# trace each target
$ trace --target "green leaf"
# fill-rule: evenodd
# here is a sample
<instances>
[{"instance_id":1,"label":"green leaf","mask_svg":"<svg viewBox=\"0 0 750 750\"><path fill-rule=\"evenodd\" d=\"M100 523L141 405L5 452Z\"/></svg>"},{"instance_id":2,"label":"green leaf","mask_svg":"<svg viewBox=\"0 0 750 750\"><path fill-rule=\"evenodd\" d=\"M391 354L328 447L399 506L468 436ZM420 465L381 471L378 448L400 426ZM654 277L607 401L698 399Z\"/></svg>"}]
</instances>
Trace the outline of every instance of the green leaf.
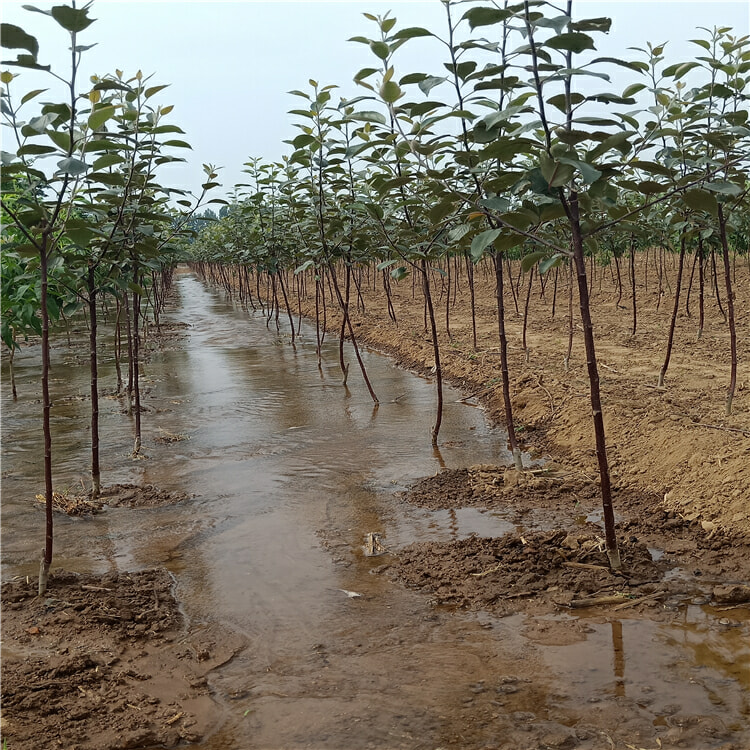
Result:
<instances>
[{"instance_id":1,"label":"green leaf","mask_svg":"<svg viewBox=\"0 0 750 750\"><path fill-rule=\"evenodd\" d=\"M718 205L715 196L706 190L696 189L685 191L681 196L687 206L692 209L698 211L704 211L713 215L718 214Z\"/></svg>"},{"instance_id":2,"label":"green leaf","mask_svg":"<svg viewBox=\"0 0 750 750\"><path fill-rule=\"evenodd\" d=\"M383 60L387 59L390 53L390 49L388 45L384 42L376 41L371 41L369 44L371 51L378 57Z\"/></svg>"},{"instance_id":3,"label":"green leaf","mask_svg":"<svg viewBox=\"0 0 750 750\"><path fill-rule=\"evenodd\" d=\"M376 265L376 270L381 271L393 265L399 261L395 259L390 259L392 260L387 260L380 263ZM308 261L308 263L312 263L312 261Z\"/></svg>"},{"instance_id":4,"label":"green leaf","mask_svg":"<svg viewBox=\"0 0 750 750\"><path fill-rule=\"evenodd\" d=\"M591 184L597 180L602 176L602 172L589 163L580 160L567 157L559 157L559 161L564 164L569 165L577 169L580 173L585 184Z\"/></svg>"},{"instance_id":5,"label":"green leaf","mask_svg":"<svg viewBox=\"0 0 750 750\"><path fill-rule=\"evenodd\" d=\"M395 81L391 80L383 83L380 89L380 94L383 100L388 103L393 103L400 98L403 94L402 90Z\"/></svg>"},{"instance_id":6,"label":"green leaf","mask_svg":"<svg viewBox=\"0 0 750 750\"><path fill-rule=\"evenodd\" d=\"M510 208L510 203L508 199L500 196L495 196L488 198L484 198L479 201L479 205L480 205L494 211L505 212Z\"/></svg>"},{"instance_id":7,"label":"green leaf","mask_svg":"<svg viewBox=\"0 0 750 750\"><path fill-rule=\"evenodd\" d=\"M542 17L531 21L534 26L545 28L552 28L555 32L555 34L560 34L570 21L570 18L566 15L562 15L554 18L546 18ZM580 31L581 29L575 29Z\"/></svg>"},{"instance_id":8,"label":"green leaf","mask_svg":"<svg viewBox=\"0 0 750 750\"><path fill-rule=\"evenodd\" d=\"M521 244L524 240L524 236L517 234L508 234L500 236L494 243L494 248L496 252L501 253L514 248Z\"/></svg>"},{"instance_id":9,"label":"green leaf","mask_svg":"<svg viewBox=\"0 0 750 750\"><path fill-rule=\"evenodd\" d=\"M560 253L557 253L539 263L539 273L542 275L552 268L560 266L564 260L564 256Z\"/></svg>"},{"instance_id":10,"label":"green leaf","mask_svg":"<svg viewBox=\"0 0 750 750\"><path fill-rule=\"evenodd\" d=\"M34 59L37 57L39 48L36 38L28 34L21 28L12 24L2 23L0 26L0 40L2 47L12 49L24 49L30 52Z\"/></svg>"},{"instance_id":11,"label":"green leaf","mask_svg":"<svg viewBox=\"0 0 750 750\"><path fill-rule=\"evenodd\" d=\"M674 171L656 162L641 160L639 159L632 162L632 166L650 174L654 174L669 177L674 177Z\"/></svg>"},{"instance_id":12,"label":"green leaf","mask_svg":"<svg viewBox=\"0 0 750 750\"><path fill-rule=\"evenodd\" d=\"M124 185L124 178L122 174L116 173L94 172L87 175L87 179L93 181L114 187L119 187Z\"/></svg>"},{"instance_id":13,"label":"green leaf","mask_svg":"<svg viewBox=\"0 0 750 750\"><path fill-rule=\"evenodd\" d=\"M464 223L453 227L448 233L448 240L451 242L456 243L460 241L465 235L472 231L473 227L470 223Z\"/></svg>"},{"instance_id":14,"label":"green leaf","mask_svg":"<svg viewBox=\"0 0 750 750\"><path fill-rule=\"evenodd\" d=\"M111 105L106 105L96 109L88 118L88 125L91 130L99 130L105 122L113 117L115 113L115 107Z\"/></svg>"},{"instance_id":15,"label":"green leaf","mask_svg":"<svg viewBox=\"0 0 750 750\"><path fill-rule=\"evenodd\" d=\"M69 223L65 229L65 235L71 242L84 248L88 246L91 241L96 235L93 229L83 223L76 225Z\"/></svg>"},{"instance_id":16,"label":"green leaf","mask_svg":"<svg viewBox=\"0 0 750 750\"><path fill-rule=\"evenodd\" d=\"M715 181L717 182L706 183L705 188L713 192L732 197L735 197L743 193L742 187L734 183L722 181Z\"/></svg>"},{"instance_id":17,"label":"green leaf","mask_svg":"<svg viewBox=\"0 0 750 750\"><path fill-rule=\"evenodd\" d=\"M185 131L179 127L175 125L162 125L151 129L153 130L149 131L155 134L176 133L185 135Z\"/></svg>"},{"instance_id":18,"label":"green leaf","mask_svg":"<svg viewBox=\"0 0 750 750\"><path fill-rule=\"evenodd\" d=\"M568 110L568 99L565 94L558 94L547 99L547 103L555 107L565 114ZM586 100L586 98L581 94L577 92L572 92L570 95L570 105L574 106Z\"/></svg>"},{"instance_id":19,"label":"green leaf","mask_svg":"<svg viewBox=\"0 0 750 750\"><path fill-rule=\"evenodd\" d=\"M435 205L429 210L428 214L430 221L434 224L438 224L454 210L455 206L454 202L450 200L446 200Z\"/></svg>"},{"instance_id":20,"label":"green leaf","mask_svg":"<svg viewBox=\"0 0 750 750\"><path fill-rule=\"evenodd\" d=\"M436 86L442 83L447 80L445 77L430 76L426 76L418 85L420 89L425 95L429 95L429 92Z\"/></svg>"},{"instance_id":21,"label":"green leaf","mask_svg":"<svg viewBox=\"0 0 750 750\"><path fill-rule=\"evenodd\" d=\"M178 148L183 148L192 149L192 145L187 142L182 140L169 140L163 142L162 146L166 146Z\"/></svg>"},{"instance_id":22,"label":"green leaf","mask_svg":"<svg viewBox=\"0 0 750 750\"><path fill-rule=\"evenodd\" d=\"M524 273L528 272L536 263L545 258L546 258L548 253L545 251L537 251L525 256L521 260L521 268Z\"/></svg>"},{"instance_id":23,"label":"green leaf","mask_svg":"<svg viewBox=\"0 0 750 750\"><path fill-rule=\"evenodd\" d=\"M470 252L472 258L476 263L482 257L484 250L502 234L503 230L501 229L491 229L482 232L474 237L471 244Z\"/></svg>"},{"instance_id":24,"label":"green leaf","mask_svg":"<svg viewBox=\"0 0 750 750\"><path fill-rule=\"evenodd\" d=\"M295 150L303 148L311 144L316 142L316 137L310 134L302 133L294 138L291 143Z\"/></svg>"},{"instance_id":25,"label":"green leaf","mask_svg":"<svg viewBox=\"0 0 750 750\"><path fill-rule=\"evenodd\" d=\"M550 188L561 187L568 184L572 179L575 173L574 167L569 164L563 164L559 161L554 159L543 153L540 157L539 167L544 178Z\"/></svg>"},{"instance_id":26,"label":"green leaf","mask_svg":"<svg viewBox=\"0 0 750 750\"><path fill-rule=\"evenodd\" d=\"M28 4L22 6L22 8L28 11L32 12L36 12L44 15L51 16L51 12L48 10L44 10Z\"/></svg>"},{"instance_id":27,"label":"green leaf","mask_svg":"<svg viewBox=\"0 0 750 750\"><path fill-rule=\"evenodd\" d=\"M379 112L373 111L361 111L351 114L352 119L366 122L370 122L385 125L386 119L384 115Z\"/></svg>"},{"instance_id":28,"label":"green leaf","mask_svg":"<svg viewBox=\"0 0 750 750\"><path fill-rule=\"evenodd\" d=\"M37 63L36 58L32 55L25 55L19 54L16 60L3 60L0 64L20 67L30 69L46 71L50 71L50 65L44 66Z\"/></svg>"},{"instance_id":29,"label":"green leaf","mask_svg":"<svg viewBox=\"0 0 750 750\"><path fill-rule=\"evenodd\" d=\"M649 66L645 62L639 61L629 61L611 57L597 57L590 62L590 64L596 64L604 62L613 64L638 72L648 72Z\"/></svg>"},{"instance_id":30,"label":"green leaf","mask_svg":"<svg viewBox=\"0 0 750 750\"><path fill-rule=\"evenodd\" d=\"M585 34L577 32L568 32L552 37L544 45L560 50L570 51L576 53L580 53L588 49L595 49L594 41L591 37Z\"/></svg>"},{"instance_id":31,"label":"green leaf","mask_svg":"<svg viewBox=\"0 0 750 750\"><path fill-rule=\"evenodd\" d=\"M65 29L70 32L79 32L84 30L95 21L92 19L88 19L88 8L77 9L63 5L52 7L50 11L53 18Z\"/></svg>"},{"instance_id":32,"label":"green leaf","mask_svg":"<svg viewBox=\"0 0 750 750\"><path fill-rule=\"evenodd\" d=\"M472 30L479 26L492 25L506 20L512 16L511 11L488 7L479 7L468 10L461 19L467 19Z\"/></svg>"},{"instance_id":33,"label":"green leaf","mask_svg":"<svg viewBox=\"0 0 750 750\"><path fill-rule=\"evenodd\" d=\"M24 95L21 99L21 105L29 101L38 95L48 90L49 89L38 89L29 92Z\"/></svg>"},{"instance_id":34,"label":"green leaf","mask_svg":"<svg viewBox=\"0 0 750 750\"><path fill-rule=\"evenodd\" d=\"M52 295L47 295L47 307L48 313L50 318L54 320L59 320L60 314L60 309L56 301Z\"/></svg>"},{"instance_id":35,"label":"green leaf","mask_svg":"<svg viewBox=\"0 0 750 750\"><path fill-rule=\"evenodd\" d=\"M82 174L89 169L89 165L85 163L85 162L73 157L69 157L59 161L57 164L59 171L74 176Z\"/></svg>"},{"instance_id":36,"label":"green leaf","mask_svg":"<svg viewBox=\"0 0 750 750\"><path fill-rule=\"evenodd\" d=\"M53 153L57 150L50 146L46 146L35 144L26 144L17 150L17 154L19 157L24 156L33 156Z\"/></svg>"},{"instance_id":37,"label":"green leaf","mask_svg":"<svg viewBox=\"0 0 750 750\"><path fill-rule=\"evenodd\" d=\"M27 137L44 132L47 127L55 120L55 115L51 113L32 118L21 130L22 134Z\"/></svg>"},{"instance_id":38,"label":"green leaf","mask_svg":"<svg viewBox=\"0 0 750 750\"><path fill-rule=\"evenodd\" d=\"M417 37L434 36L431 32L424 28L418 27L408 27L397 32L393 35L393 39L404 40Z\"/></svg>"},{"instance_id":39,"label":"green leaf","mask_svg":"<svg viewBox=\"0 0 750 750\"><path fill-rule=\"evenodd\" d=\"M583 19L579 21L572 22L570 25L571 30L576 31L597 31L605 33L609 33L613 19L606 17L599 17L597 18Z\"/></svg>"},{"instance_id":40,"label":"green leaf","mask_svg":"<svg viewBox=\"0 0 750 750\"><path fill-rule=\"evenodd\" d=\"M408 272L405 266L401 266L394 269L390 272L391 277L398 281L402 280L408 276Z\"/></svg>"},{"instance_id":41,"label":"green leaf","mask_svg":"<svg viewBox=\"0 0 750 750\"><path fill-rule=\"evenodd\" d=\"M118 164L122 163L126 160L118 154L105 154L93 161L92 168L93 171L97 171Z\"/></svg>"},{"instance_id":42,"label":"green leaf","mask_svg":"<svg viewBox=\"0 0 750 750\"><path fill-rule=\"evenodd\" d=\"M647 195L658 194L666 191L668 187L661 183L649 180L638 182L636 188L637 191Z\"/></svg>"},{"instance_id":43,"label":"green leaf","mask_svg":"<svg viewBox=\"0 0 750 750\"><path fill-rule=\"evenodd\" d=\"M163 85L159 85L151 87L146 89L144 93L145 98L147 99L151 97L160 91L168 87L169 84L165 84Z\"/></svg>"},{"instance_id":44,"label":"green leaf","mask_svg":"<svg viewBox=\"0 0 750 750\"><path fill-rule=\"evenodd\" d=\"M672 77L676 80L678 80L685 76L688 72L696 67L700 66L700 62L690 62L686 63L679 63L669 66L662 71L662 75L668 77Z\"/></svg>"},{"instance_id":45,"label":"green leaf","mask_svg":"<svg viewBox=\"0 0 750 750\"><path fill-rule=\"evenodd\" d=\"M391 30L395 24L397 19L395 18L387 18L381 21L380 27L382 31L387 34Z\"/></svg>"},{"instance_id":46,"label":"green leaf","mask_svg":"<svg viewBox=\"0 0 750 750\"><path fill-rule=\"evenodd\" d=\"M636 83L628 86L624 89L622 96L625 97L631 97L635 94L646 88L645 84Z\"/></svg>"},{"instance_id":47,"label":"green leaf","mask_svg":"<svg viewBox=\"0 0 750 750\"><path fill-rule=\"evenodd\" d=\"M132 92L133 90L131 87L121 82L109 80L99 82L94 85L92 90L100 91L111 90L117 90L127 92Z\"/></svg>"}]
</instances>

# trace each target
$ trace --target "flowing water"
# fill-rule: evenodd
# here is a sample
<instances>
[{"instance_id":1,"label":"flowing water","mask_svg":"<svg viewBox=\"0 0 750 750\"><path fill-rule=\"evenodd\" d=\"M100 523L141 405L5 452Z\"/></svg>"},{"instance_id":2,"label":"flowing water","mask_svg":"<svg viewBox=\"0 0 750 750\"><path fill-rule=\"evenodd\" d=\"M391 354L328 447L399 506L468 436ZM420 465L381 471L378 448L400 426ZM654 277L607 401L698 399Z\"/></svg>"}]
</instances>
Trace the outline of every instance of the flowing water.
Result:
<instances>
[{"instance_id":1,"label":"flowing water","mask_svg":"<svg viewBox=\"0 0 750 750\"><path fill-rule=\"evenodd\" d=\"M715 738L717 747L728 732L747 734L750 657L746 627L717 627L718 613L693 605L677 625L624 618L587 621L565 614L530 623L527 616L496 618L432 607L426 595L409 591L370 571L388 558L366 558L360 550L367 532L378 532L393 549L418 539L451 540L473 533L495 537L515 528L502 514L473 510L429 511L409 506L394 494L416 479L449 467L508 462L503 432L489 425L482 411L459 402L460 394L448 389L439 451L431 449L429 433L434 413L434 384L402 370L376 352L363 355L381 404L374 408L352 357L348 388L342 387L335 340L327 339L318 369L314 329L304 323L295 347L259 314L249 314L187 272L175 279L175 302L166 319L187 324L183 337L155 352L144 368L144 459L131 461L132 426L114 397L101 400L103 483L133 482L191 494L191 499L173 506L148 509L111 509L93 518L56 517L56 566L88 573L164 565L174 574L185 613L196 627L216 620L245 637L250 645L212 678L219 730L200 746L206 750L275 747L484 747L520 732L519 748L531 728L539 748L585 724L625 727L632 721L633 732L680 732L685 722L716 722ZM7 381L3 388L2 560L4 576L35 573L43 538L43 513L31 500L42 489L38 346L16 355L19 402L10 401ZM85 474L89 437L85 332L78 332L70 348L62 336L52 351L55 488L76 485ZM593 728L576 739L589 747L609 747ZM112 362L103 362L100 383L114 383Z\"/></svg>"}]
</instances>

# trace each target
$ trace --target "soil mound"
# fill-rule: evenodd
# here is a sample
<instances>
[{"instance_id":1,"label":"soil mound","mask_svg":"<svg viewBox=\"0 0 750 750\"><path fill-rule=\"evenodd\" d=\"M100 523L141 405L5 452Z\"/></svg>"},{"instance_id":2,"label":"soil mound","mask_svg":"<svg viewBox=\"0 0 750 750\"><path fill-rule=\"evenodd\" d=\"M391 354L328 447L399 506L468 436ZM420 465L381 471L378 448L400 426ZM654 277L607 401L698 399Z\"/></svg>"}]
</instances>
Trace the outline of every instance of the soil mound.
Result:
<instances>
[{"instance_id":1,"label":"soil mound","mask_svg":"<svg viewBox=\"0 0 750 750\"><path fill-rule=\"evenodd\" d=\"M570 534L563 530L550 532L521 535L510 534L497 538L481 538L475 536L449 543L418 543L401 550L398 562L392 569L393 576L408 585L429 590L437 603L472 608L500 608L516 610L523 607L517 600L534 598L554 605L580 607L601 604L634 604L633 600L647 595L650 602L666 596L667 590L659 586L661 572L644 545L635 542L621 545L624 567L615 573L608 568L601 539L589 534Z\"/></svg>"}]
</instances>

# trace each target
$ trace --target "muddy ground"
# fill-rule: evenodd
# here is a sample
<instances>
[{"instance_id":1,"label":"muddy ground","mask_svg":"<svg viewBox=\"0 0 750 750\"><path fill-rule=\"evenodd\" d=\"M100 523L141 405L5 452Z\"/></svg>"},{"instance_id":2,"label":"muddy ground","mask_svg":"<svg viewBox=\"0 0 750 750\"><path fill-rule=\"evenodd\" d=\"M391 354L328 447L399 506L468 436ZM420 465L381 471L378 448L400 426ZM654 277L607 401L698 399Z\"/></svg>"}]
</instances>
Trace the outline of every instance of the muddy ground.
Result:
<instances>
[{"instance_id":1,"label":"muddy ground","mask_svg":"<svg viewBox=\"0 0 750 750\"><path fill-rule=\"evenodd\" d=\"M707 531L698 520L689 521L668 510L658 508L658 498L633 493L621 498L619 528L623 569L613 573L607 563L597 497L590 483L555 465L533 474L521 474L513 469L481 466L460 470L446 470L417 484L404 499L431 509L476 506L490 510L511 509L519 533L488 539L474 536L446 544L417 543L398 551L396 561L377 570L431 595L435 603L475 609L487 609L504 616L521 611L538 613L597 607L613 612L637 610L652 618L676 617L679 605L689 602L719 607L744 621L750 606L750 579L750 546L729 539L715 527Z\"/></svg>"},{"instance_id":2,"label":"muddy ground","mask_svg":"<svg viewBox=\"0 0 750 750\"><path fill-rule=\"evenodd\" d=\"M694 319L680 314L676 349L664 389L654 386L663 353L670 300L667 289L640 288L639 330L633 336L627 300L618 307L611 272L600 269L593 288L605 414L624 567L616 574L608 570L604 551L585 365L579 328L568 373L561 365L567 342L563 279L553 319L550 287L532 292L528 363L521 345L520 322L509 296L513 400L526 449L548 463L526 474L493 465L447 470L425 479L395 501L436 509L511 509L519 532L496 538L473 537L448 543L418 543L374 557L372 573L423 593L443 618L456 608L507 617L519 613L537 615L535 639L551 643L575 636L569 623L543 618L546 614L576 612L598 621L616 613L658 622L675 618L687 604L703 605L720 614L715 626L750 638L750 518L748 514L750 429L747 362L750 327L750 285L746 268L737 268L740 383L732 417L723 414L728 371L728 335L718 310L708 299L705 331L696 341ZM211 697L210 676L247 645L242 638L215 625L188 622L173 597L173 579L162 569L93 577L57 571L44 598L35 597L35 580L17 579L3 583L3 734L12 750L45 747L116 750L196 743L222 725L223 714ZM449 747L483 746L484 728L494 721L509 727L491 746L509 749L682 747L746 750L746 713L734 724L682 712L678 705L660 728L623 705L628 724L611 730L612 715L592 716L575 728L512 713L514 693L533 689L534 673L505 677L495 686L479 681L464 708L475 729L455 736ZM450 380L497 418L501 415L494 292L486 270L477 274L477 348L472 347L467 288L463 280L456 296L435 295L442 308L444 368ZM396 357L400 364L427 374L434 364L430 343L422 325L422 301L408 281L393 285L397 325L388 320L382 289L362 290L366 313L354 315L359 339ZM135 505L186 500L149 487L141 504L137 488L120 485L103 502ZM398 638L396 613L389 618L390 637ZM328 309L330 329L339 329L334 310ZM166 337L169 346L180 346L178 333ZM445 331L445 309L449 310L450 336ZM315 307L308 301L301 310L310 315Z\"/></svg>"},{"instance_id":3,"label":"muddy ground","mask_svg":"<svg viewBox=\"0 0 750 750\"><path fill-rule=\"evenodd\" d=\"M2 584L3 653L2 671L3 733L9 748L64 748L68 750L119 750L157 746L165 748L196 741L220 725L220 713L210 695L207 674L228 661L246 644L234 634L215 626L189 627L173 595L174 580L164 569L98 576L80 575L59 571L52 574L47 595L38 598L36 580L21 578Z\"/></svg>"}]
</instances>

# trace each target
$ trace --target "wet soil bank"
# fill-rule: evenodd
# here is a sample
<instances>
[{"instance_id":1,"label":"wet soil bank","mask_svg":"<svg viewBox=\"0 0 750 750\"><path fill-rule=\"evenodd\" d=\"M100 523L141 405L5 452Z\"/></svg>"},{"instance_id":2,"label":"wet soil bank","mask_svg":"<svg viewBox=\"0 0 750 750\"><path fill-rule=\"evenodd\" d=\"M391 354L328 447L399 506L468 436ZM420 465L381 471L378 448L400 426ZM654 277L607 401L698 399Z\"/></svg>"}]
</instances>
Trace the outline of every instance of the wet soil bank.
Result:
<instances>
[{"instance_id":1,"label":"wet soil bank","mask_svg":"<svg viewBox=\"0 0 750 750\"><path fill-rule=\"evenodd\" d=\"M376 411L350 371L350 390L341 388L335 341L328 344L318 374L313 331L306 327L296 349L259 322L185 274L179 276L172 323L190 326L152 359L147 375L149 414L143 460L129 459L129 425L113 401L108 474L120 500L93 514L61 519L57 531L65 545L57 572L44 599L35 598L34 562L16 538L34 533L34 462L9 445L3 496L3 734L12 750L43 747L126 749L187 745L204 750L252 748L496 748L500 750L654 750L661 748L744 750L750 746L750 556L741 536L729 534L720 519L673 508L645 481L618 481L616 501L625 566L616 576L606 568L597 489L586 448L555 452L556 460L522 474L506 468L502 437L452 391L440 452L430 453L431 384L399 371L374 354L364 354L383 402ZM151 507L134 507L129 488L159 487ZM85 452L68 446L66 478L81 469ZM528 445L555 447L541 420ZM75 443L74 413L57 427ZM489 389L483 372L456 382ZM412 367L430 369L424 334L415 332L426 348Z\"/></svg>"},{"instance_id":2,"label":"wet soil bank","mask_svg":"<svg viewBox=\"0 0 750 750\"><path fill-rule=\"evenodd\" d=\"M435 603L490 610L501 615L599 607L605 611L638 610L658 620L680 617L680 606L688 603L709 605L728 612L734 626L740 626L750 609L750 581L750 547L732 542L716 529L707 532L697 521L690 522L667 510L654 511L655 499L631 494L618 520L623 567L615 573L608 568L596 492L589 481L563 472L559 466L552 465L530 474L485 465L444 472L419 482L404 498L426 508L482 507L485 511L500 510L513 517L518 532L491 538L471 537L446 544L418 542L398 551L398 559L377 571L430 593Z\"/></svg>"}]
</instances>

